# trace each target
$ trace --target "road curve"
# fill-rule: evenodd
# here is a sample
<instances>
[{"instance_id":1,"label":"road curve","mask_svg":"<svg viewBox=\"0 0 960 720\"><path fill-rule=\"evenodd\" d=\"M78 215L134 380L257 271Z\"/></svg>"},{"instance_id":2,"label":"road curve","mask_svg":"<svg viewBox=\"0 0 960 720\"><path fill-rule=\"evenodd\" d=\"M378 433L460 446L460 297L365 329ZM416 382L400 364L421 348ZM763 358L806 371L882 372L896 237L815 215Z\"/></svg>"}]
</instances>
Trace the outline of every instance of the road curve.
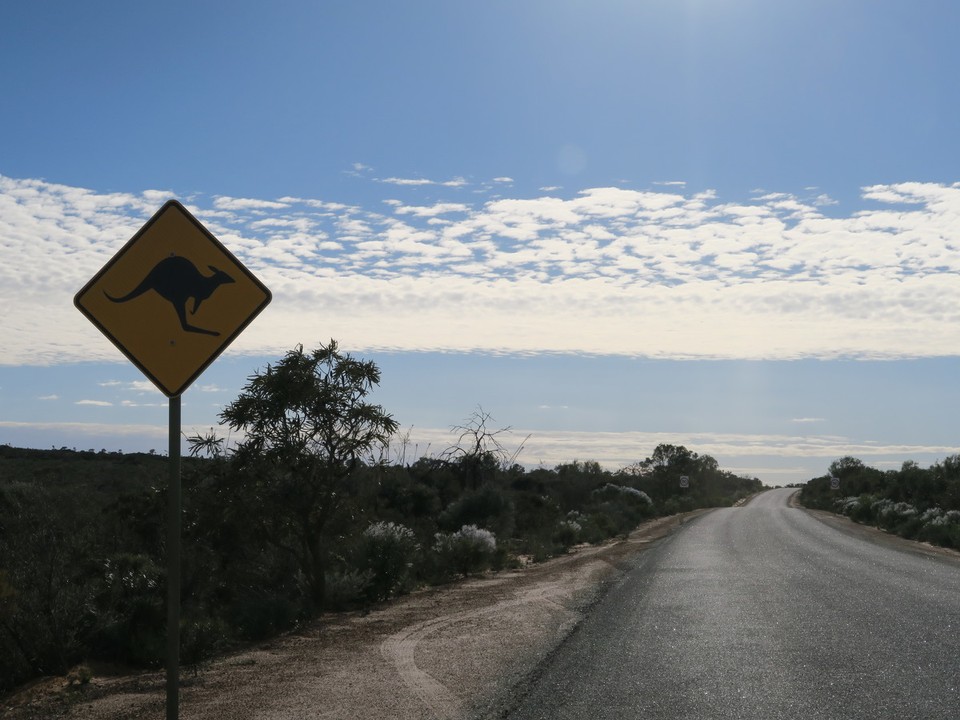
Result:
<instances>
[{"instance_id":1,"label":"road curve","mask_svg":"<svg viewBox=\"0 0 960 720\"><path fill-rule=\"evenodd\" d=\"M787 506L792 490L775 490L760 495L744 507L720 509L700 517L637 558L634 569L618 582L546 664L517 688L514 708L504 716L515 719L689 718L895 720L955 720L960 717L960 562L953 558L915 552L835 528L803 510Z\"/></svg>"}]
</instances>

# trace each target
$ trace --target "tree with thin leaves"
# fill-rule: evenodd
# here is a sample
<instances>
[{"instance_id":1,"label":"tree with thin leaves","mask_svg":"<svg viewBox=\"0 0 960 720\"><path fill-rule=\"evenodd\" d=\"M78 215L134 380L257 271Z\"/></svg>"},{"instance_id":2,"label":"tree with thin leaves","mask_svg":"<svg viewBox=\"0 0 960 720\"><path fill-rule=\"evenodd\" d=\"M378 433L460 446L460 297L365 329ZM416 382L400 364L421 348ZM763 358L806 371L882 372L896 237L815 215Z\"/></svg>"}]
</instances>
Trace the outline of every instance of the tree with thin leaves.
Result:
<instances>
[{"instance_id":1,"label":"tree with thin leaves","mask_svg":"<svg viewBox=\"0 0 960 720\"><path fill-rule=\"evenodd\" d=\"M321 608L325 597L325 575L329 550L325 529L342 505L346 480L359 462L372 461L376 448L386 443L399 425L381 406L366 401L369 394L380 382L380 370L374 362L361 360L340 352L336 340L307 352L301 344L280 360L251 376L240 395L220 412L221 423L244 438L234 447L229 462L232 490L237 495L230 500L264 541L294 557L306 580L314 607ZM219 449L216 440L210 437L190 438L192 453Z\"/></svg>"}]
</instances>

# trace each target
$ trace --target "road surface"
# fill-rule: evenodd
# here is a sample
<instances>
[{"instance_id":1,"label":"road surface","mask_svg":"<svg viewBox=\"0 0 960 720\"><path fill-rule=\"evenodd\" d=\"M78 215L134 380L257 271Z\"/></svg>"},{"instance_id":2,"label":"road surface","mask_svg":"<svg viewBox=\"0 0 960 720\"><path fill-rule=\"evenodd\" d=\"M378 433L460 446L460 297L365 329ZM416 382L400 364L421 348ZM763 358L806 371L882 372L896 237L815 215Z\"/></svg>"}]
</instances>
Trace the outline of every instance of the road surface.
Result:
<instances>
[{"instance_id":1,"label":"road surface","mask_svg":"<svg viewBox=\"0 0 960 720\"><path fill-rule=\"evenodd\" d=\"M579 720L688 718L695 719L834 719L960 719L960 561L908 549L905 543L872 542L864 533L839 530L803 510L787 507L792 490L775 490L760 495L744 507L717 510L700 517L635 560L636 567L614 586L557 652L517 690L515 708L506 716L515 720L575 718Z\"/></svg>"}]
</instances>

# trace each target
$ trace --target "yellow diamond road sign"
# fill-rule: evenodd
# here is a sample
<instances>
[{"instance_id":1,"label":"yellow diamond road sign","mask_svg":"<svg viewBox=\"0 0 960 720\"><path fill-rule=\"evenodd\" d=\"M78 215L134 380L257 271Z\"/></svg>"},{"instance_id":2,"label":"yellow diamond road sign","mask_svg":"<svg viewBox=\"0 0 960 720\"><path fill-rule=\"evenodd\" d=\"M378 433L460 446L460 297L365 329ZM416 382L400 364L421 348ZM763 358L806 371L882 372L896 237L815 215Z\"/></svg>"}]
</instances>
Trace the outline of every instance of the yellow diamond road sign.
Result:
<instances>
[{"instance_id":1,"label":"yellow diamond road sign","mask_svg":"<svg viewBox=\"0 0 960 720\"><path fill-rule=\"evenodd\" d=\"M168 397L178 397L271 301L271 292L176 200L168 201L144 226L76 295L73 303Z\"/></svg>"}]
</instances>

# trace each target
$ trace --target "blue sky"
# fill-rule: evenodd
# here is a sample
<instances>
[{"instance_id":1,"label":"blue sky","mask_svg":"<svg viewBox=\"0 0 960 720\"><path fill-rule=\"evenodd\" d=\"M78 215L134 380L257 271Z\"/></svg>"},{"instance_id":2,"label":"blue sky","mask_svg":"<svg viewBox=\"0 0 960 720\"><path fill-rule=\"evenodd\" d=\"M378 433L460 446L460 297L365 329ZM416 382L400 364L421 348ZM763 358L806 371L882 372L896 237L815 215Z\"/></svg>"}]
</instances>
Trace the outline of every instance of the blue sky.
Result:
<instances>
[{"instance_id":1,"label":"blue sky","mask_svg":"<svg viewBox=\"0 0 960 720\"><path fill-rule=\"evenodd\" d=\"M658 442L674 442L715 456L723 466L777 484L820 476L832 459L849 453L885 469L911 458L925 464L960 451L951 409L956 406L960 189L955 74L960 58L953 34L960 10L951 2L569 1L517 2L348 2L40 3L0 5L0 302L0 443L136 450L166 447L166 401L72 305L72 297L168 198L178 198L274 292L274 302L183 396L185 430L210 427L250 374L298 343L313 346L334 336L344 349L379 362L384 380L375 398L399 419L415 452L438 453L456 438L449 430L480 406L491 413L528 466L594 458L613 469L648 456Z\"/></svg>"}]
</instances>

